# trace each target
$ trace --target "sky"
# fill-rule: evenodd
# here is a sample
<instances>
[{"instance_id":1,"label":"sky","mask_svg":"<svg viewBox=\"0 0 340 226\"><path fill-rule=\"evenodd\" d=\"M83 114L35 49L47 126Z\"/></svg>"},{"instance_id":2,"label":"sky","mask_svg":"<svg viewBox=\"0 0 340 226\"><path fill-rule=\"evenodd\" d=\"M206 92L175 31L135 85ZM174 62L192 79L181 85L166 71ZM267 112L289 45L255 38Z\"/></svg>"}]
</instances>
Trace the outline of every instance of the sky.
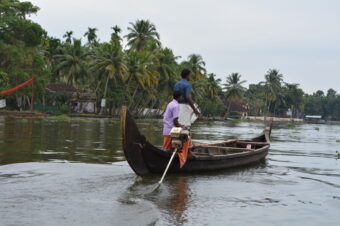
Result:
<instances>
[{"instance_id":1,"label":"sky","mask_svg":"<svg viewBox=\"0 0 340 226\"><path fill-rule=\"evenodd\" d=\"M98 28L98 36L101 41L106 41L110 39L111 27L117 25L123 29L123 36L127 33L128 22L134 22L138 19L148 19L153 23L160 34L162 45L171 48L177 56L181 56L184 61L191 54L200 54L206 63L207 73L214 73L224 81L227 75L236 72L240 73L247 84L256 83L264 80L264 76L269 69L277 69L283 74L285 82L298 83L305 92L312 93L318 90L327 91L330 87L340 92L340 1L336 0L192 0L95 0L30 0L33 4L39 6L41 10L30 18L39 23L52 36L61 38L66 31L72 30L77 38L81 38L89 26Z\"/></svg>"}]
</instances>

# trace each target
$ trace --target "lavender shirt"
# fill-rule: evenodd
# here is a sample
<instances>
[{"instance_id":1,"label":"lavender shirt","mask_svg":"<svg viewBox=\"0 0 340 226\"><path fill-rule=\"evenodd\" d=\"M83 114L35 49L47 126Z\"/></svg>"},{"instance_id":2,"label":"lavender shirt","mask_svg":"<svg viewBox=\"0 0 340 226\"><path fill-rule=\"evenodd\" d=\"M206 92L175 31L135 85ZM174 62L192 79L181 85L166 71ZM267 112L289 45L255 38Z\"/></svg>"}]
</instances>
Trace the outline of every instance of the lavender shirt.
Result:
<instances>
[{"instance_id":1,"label":"lavender shirt","mask_svg":"<svg viewBox=\"0 0 340 226\"><path fill-rule=\"evenodd\" d=\"M171 135L170 134L171 129L175 126L174 123L174 119L178 118L179 116L179 103L176 101L178 100L173 100L168 104L165 112L163 118L163 136Z\"/></svg>"}]
</instances>

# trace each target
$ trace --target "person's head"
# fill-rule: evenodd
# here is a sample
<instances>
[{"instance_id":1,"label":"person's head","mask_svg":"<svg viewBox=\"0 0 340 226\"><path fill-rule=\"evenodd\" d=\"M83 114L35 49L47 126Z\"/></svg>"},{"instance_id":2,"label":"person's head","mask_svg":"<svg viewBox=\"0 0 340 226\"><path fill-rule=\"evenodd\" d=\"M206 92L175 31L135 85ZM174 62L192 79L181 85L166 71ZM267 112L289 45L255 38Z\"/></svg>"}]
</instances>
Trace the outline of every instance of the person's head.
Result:
<instances>
[{"instance_id":1,"label":"person's head","mask_svg":"<svg viewBox=\"0 0 340 226\"><path fill-rule=\"evenodd\" d=\"M190 70L186 69L183 69L181 73L182 80L183 79L189 80L190 78Z\"/></svg>"},{"instance_id":2,"label":"person's head","mask_svg":"<svg viewBox=\"0 0 340 226\"><path fill-rule=\"evenodd\" d=\"M181 99L181 95L182 97L181 92L182 91L177 90L175 92L174 90L173 97L174 99L178 101L182 100Z\"/></svg>"}]
</instances>

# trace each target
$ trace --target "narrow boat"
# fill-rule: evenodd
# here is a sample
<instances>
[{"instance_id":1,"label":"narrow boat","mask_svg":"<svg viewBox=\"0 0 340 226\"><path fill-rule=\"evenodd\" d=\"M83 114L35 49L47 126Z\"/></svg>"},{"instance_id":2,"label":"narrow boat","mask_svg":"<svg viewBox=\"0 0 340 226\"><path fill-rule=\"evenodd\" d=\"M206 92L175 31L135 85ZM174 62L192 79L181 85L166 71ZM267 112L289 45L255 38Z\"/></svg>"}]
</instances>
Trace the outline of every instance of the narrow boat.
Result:
<instances>
[{"instance_id":1,"label":"narrow boat","mask_svg":"<svg viewBox=\"0 0 340 226\"><path fill-rule=\"evenodd\" d=\"M272 121L267 124L261 135L251 139L233 139L215 143L194 145L190 150L195 156L189 155L186 164L180 169L179 160L176 155L169 169L170 173L213 171L242 166L254 163L264 159L268 152L270 145L270 138L272 126ZM164 151L148 142L145 136L141 134L134 120L128 111L126 107L123 107L121 113L121 126L122 144L125 157L131 167L137 175L143 176L155 173L163 173L172 153Z\"/></svg>"}]
</instances>

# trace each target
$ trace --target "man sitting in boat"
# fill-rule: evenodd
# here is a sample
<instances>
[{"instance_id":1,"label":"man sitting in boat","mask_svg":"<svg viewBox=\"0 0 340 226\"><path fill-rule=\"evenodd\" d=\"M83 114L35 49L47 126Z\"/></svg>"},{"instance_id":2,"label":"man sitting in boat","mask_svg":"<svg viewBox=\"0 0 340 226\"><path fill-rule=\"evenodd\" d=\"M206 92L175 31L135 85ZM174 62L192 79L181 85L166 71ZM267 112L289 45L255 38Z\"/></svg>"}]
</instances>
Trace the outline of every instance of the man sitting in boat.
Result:
<instances>
[{"instance_id":1,"label":"man sitting in boat","mask_svg":"<svg viewBox=\"0 0 340 226\"><path fill-rule=\"evenodd\" d=\"M170 135L170 133L173 127L180 127L185 128L187 127L181 124L178 122L180 108L179 104L182 94L180 91L174 91L173 98L173 100L167 105L166 110L163 117L163 140L164 138L163 146L163 150L168 151L169 151L173 150L172 143L172 139ZM180 162L180 166L182 167L185 163L187 158L189 147L192 147L192 142L190 138L189 140L184 143L181 150L179 150L178 155Z\"/></svg>"},{"instance_id":2,"label":"man sitting in boat","mask_svg":"<svg viewBox=\"0 0 340 226\"><path fill-rule=\"evenodd\" d=\"M182 70L181 75L182 79L175 84L174 89L176 91L180 91L182 96L179 107L180 108L179 115L179 123L186 126L186 127L190 127L193 121L198 117L199 117L200 113L192 99L192 86L190 82L189 83L190 77L190 70L186 69Z\"/></svg>"}]
</instances>

